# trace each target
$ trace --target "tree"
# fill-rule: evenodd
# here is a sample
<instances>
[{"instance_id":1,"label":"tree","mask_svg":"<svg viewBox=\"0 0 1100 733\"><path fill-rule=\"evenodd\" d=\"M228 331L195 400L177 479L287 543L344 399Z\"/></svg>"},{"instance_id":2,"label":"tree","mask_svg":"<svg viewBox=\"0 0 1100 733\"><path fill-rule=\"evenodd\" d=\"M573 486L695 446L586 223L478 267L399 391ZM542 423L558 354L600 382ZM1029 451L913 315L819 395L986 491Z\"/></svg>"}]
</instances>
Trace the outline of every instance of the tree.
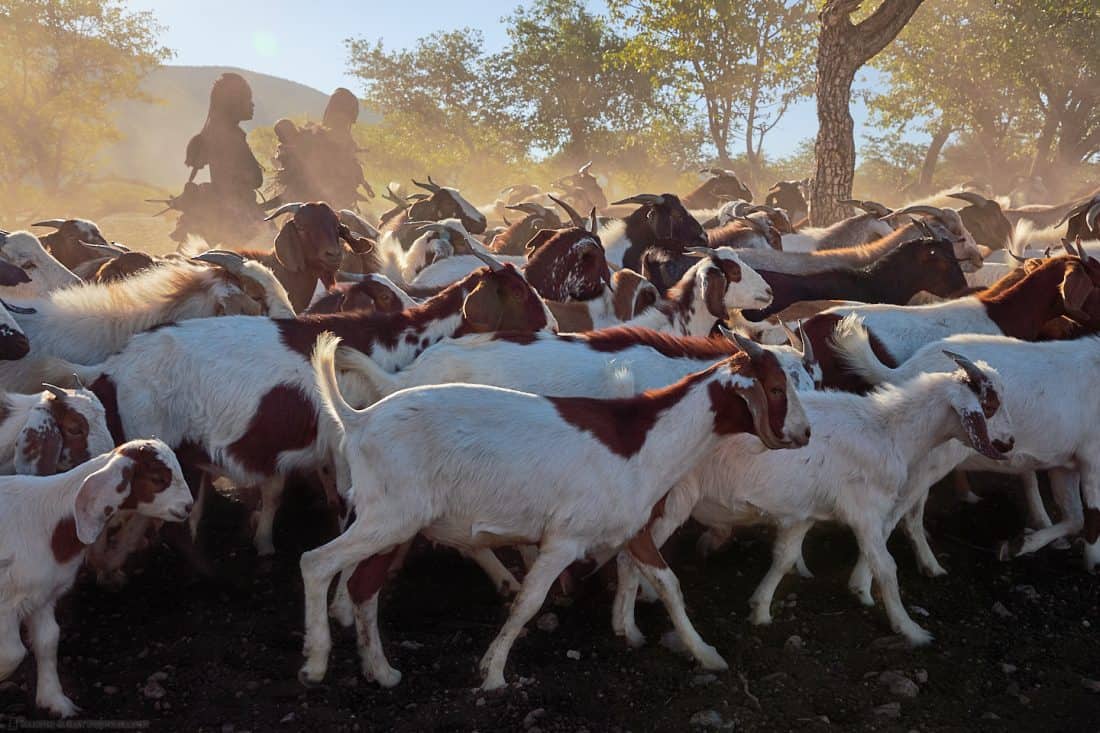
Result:
<instances>
[{"instance_id":1,"label":"tree","mask_svg":"<svg viewBox=\"0 0 1100 733\"><path fill-rule=\"evenodd\" d=\"M532 144L549 153L561 152L564 159L576 165L592 158L592 139L605 131L638 131L656 116L676 115L676 110L662 105L658 95L660 83L643 71L617 61L627 42L616 34L606 18L589 12L581 0L536 0L529 8L519 8L505 20L511 45L488 63L501 74L499 90L518 129L526 131Z\"/></svg>"},{"instance_id":2,"label":"tree","mask_svg":"<svg viewBox=\"0 0 1100 733\"><path fill-rule=\"evenodd\" d=\"M828 0L820 14L821 26L818 45L816 90L819 127L815 148L816 169L811 194L811 215L815 225L826 225L845 217L847 207L837 203L838 199L851 198L855 164L854 125L849 108L852 84L857 71L894 39L924 0L883 0L874 12L858 24L853 24L849 16L859 8L862 0Z\"/></svg>"},{"instance_id":3,"label":"tree","mask_svg":"<svg viewBox=\"0 0 1100 733\"><path fill-rule=\"evenodd\" d=\"M809 3L802 0L685 0L677 3L666 0L609 0L613 17L620 19L633 34L622 52L624 60L653 74L663 72L684 106L703 101L705 129L722 167L731 167L730 136L740 135L751 181L758 186L761 182L764 139L783 116L791 102L810 91L809 78L813 40Z\"/></svg>"},{"instance_id":4,"label":"tree","mask_svg":"<svg viewBox=\"0 0 1100 733\"><path fill-rule=\"evenodd\" d=\"M949 132L958 131L963 145L972 142L980 156L979 167L969 174L1003 184L1011 184L1013 174L1048 175L1053 171L1072 170L1100 149L1100 6L1091 0L934 0L928 3L875 63L890 75L890 84L869 102L879 122L899 129L916 123L934 136L923 167L930 172ZM1035 38L1042 38L1043 52L1036 52ZM929 176L922 175L921 183L930 183Z\"/></svg>"},{"instance_id":5,"label":"tree","mask_svg":"<svg viewBox=\"0 0 1100 733\"><path fill-rule=\"evenodd\" d=\"M147 99L138 86L147 72L170 57L172 53L157 42L160 29L149 12L128 12L116 0L0 0L0 99L4 99L4 111L0 118L0 168L7 186L34 183L53 193L86 181L100 149L118 136L110 109L119 100Z\"/></svg>"}]
</instances>

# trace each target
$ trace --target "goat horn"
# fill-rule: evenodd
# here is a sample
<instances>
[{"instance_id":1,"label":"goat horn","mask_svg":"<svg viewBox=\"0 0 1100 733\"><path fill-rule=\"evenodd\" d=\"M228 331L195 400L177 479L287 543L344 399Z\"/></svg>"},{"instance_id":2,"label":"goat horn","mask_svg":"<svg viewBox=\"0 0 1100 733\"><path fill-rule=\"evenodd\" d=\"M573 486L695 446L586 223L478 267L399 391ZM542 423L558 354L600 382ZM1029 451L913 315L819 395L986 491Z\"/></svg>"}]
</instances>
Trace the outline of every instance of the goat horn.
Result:
<instances>
[{"instance_id":1,"label":"goat horn","mask_svg":"<svg viewBox=\"0 0 1100 733\"><path fill-rule=\"evenodd\" d=\"M62 219L49 219L31 224L35 227L50 227L56 229L60 229L64 224L66 220Z\"/></svg>"},{"instance_id":2,"label":"goat horn","mask_svg":"<svg viewBox=\"0 0 1100 733\"><path fill-rule=\"evenodd\" d=\"M430 222L426 223L418 222L419 226L415 232L419 235L433 231L442 234L446 234L449 241L452 230L445 225L437 222Z\"/></svg>"},{"instance_id":3,"label":"goat horn","mask_svg":"<svg viewBox=\"0 0 1100 733\"><path fill-rule=\"evenodd\" d=\"M590 161L583 165L578 169L578 175L586 175L593 164L593 161Z\"/></svg>"},{"instance_id":4,"label":"goat horn","mask_svg":"<svg viewBox=\"0 0 1100 733\"><path fill-rule=\"evenodd\" d=\"M1060 241L1063 248L1069 256L1074 257L1079 255L1073 248L1068 238L1063 237Z\"/></svg>"},{"instance_id":5,"label":"goat horn","mask_svg":"<svg viewBox=\"0 0 1100 733\"><path fill-rule=\"evenodd\" d=\"M84 389L85 387L83 381L80 376L73 372L72 376L74 384L80 389Z\"/></svg>"},{"instance_id":6,"label":"goat horn","mask_svg":"<svg viewBox=\"0 0 1100 733\"><path fill-rule=\"evenodd\" d=\"M1075 240L1074 244L1077 251L1077 254L1083 262L1087 262L1089 258L1086 252L1083 247L1081 235L1078 235Z\"/></svg>"},{"instance_id":7,"label":"goat horn","mask_svg":"<svg viewBox=\"0 0 1100 733\"><path fill-rule=\"evenodd\" d=\"M585 228L585 223L579 212L563 200L556 197L551 194L547 194L550 199L564 211L566 212L574 226L581 228Z\"/></svg>"},{"instance_id":8,"label":"goat horn","mask_svg":"<svg viewBox=\"0 0 1100 733\"><path fill-rule=\"evenodd\" d=\"M238 253L224 250L209 250L190 259L204 262L221 267L234 274L239 274L244 266L245 261L243 256Z\"/></svg>"},{"instance_id":9,"label":"goat horn","mask_svg":"<svg viewBox=\"0 0 1100 733\"><path fill-rule=\"evenodd\" d=\"M78 240L80 244L87 248L118 257L126 253L126 251L113 246L105 245Z\"/></svg>"},{"instance_id":10,"label":"goat horn","mask_svg":"<svg viewBox=\"0 0 1100 733\"><path fill-rule=\"evenodd\" d=\"M37 310L33 308L27 308L13 305L1 299L0 300L0 304L2 304L5 309L12 313L23 315L37 314Z\"/></svg>"},{"instance_id":11,"label":"goat horn","mask_svg":"<svg viewBox=\"0 0 1100 733\"><path fill-rule=\"evenodd\" d=\"M1089 209L1086 215L1086 223L1090 230L1098 230L1098 220L1100 220L1100 201L1096 201Z\"/></svg>"},{"instance_id":12,"label":"goat horn","mask_svg":"<svg viewBox=\"0 0 1100 733\"><path fill-rule=\"evenodd\" d=\"M694 246L685 248L684 252L689 255L699 257L709 257L713 255L715 251L713 248L700 246Z\"/></svg>"},{"instance_id":13,"label":"goat horn","mask_svg":"<svg viewBox=\"0 0 1100 733\"><path fill-rule=\"evenodd\" d=\"M926 214L942 220L944 214L943 210L933 206L920 204L905 207L905 208L895 211L885 216L879 218L886 219L901 215L915 213Z\"/></svg>"},{"instance_id":14,"label":"goat horn","mask_svg":"<svg viewBox=\"0 0 1100 733\"><path fill-rule=\"evenodd\" d=\"M1100 199L1094 198L1084 201L1074 206L1062 216L1054 226L1060 226L1067 221L1083 212L1090 211L1093 206L1100 203Z\"/></svg>"},{"instance_id":15,"label":"goat horn","mask_svg":"<svg viewBox=\"0 0 1100 733\"><path fill-rule=\"evenodd\" d=\"M983 371L967 358L957 353L946 350L941 350L945 355L956 363L965 373L970 384L976 387L986 380L987 378Z\"/></svg>"},{"instance_id":16,"label":"goat horn","mask_svg":"<svg viewBox=\"0 0 1100 733\"><path fill-rule=\"evenodd\" d=\"M759 358L764 354L764 350L754 341L750 338L745 337L738 333L727 329L724 333L740 349L754 361Z\"/></svg>"},{"instance_id":17,"label":"goat horn","mask_svg":"<svg viewBox=\"0 0 1100 733\"><path fill-rule=\"evenodd\" d=\"M264 218L264 221L270 221L282 215L289 213L293 214L297 212L304 204L300 202L293 202L284 204L271 214Z\"/></svg>"},{"instance_id":18,"label":"goat horn","mask_svg":"<svg viewBox=\"0 0 1100 733\"><path fill-rule=\"evenodd\" d=\"M803 351L803 342L800 336L793 331L782 319L779 319L779 323L785 334L791 347L792 347L801 352Z\"/></svg>"},{"instance_id":19,"label":"goat horn","mask_svg":"<svg viewBox=\"0 0 1100 733\"><path fill-rule=\"evenodd\" d=\"M798 331L802 344L802 351L803 361L806 363L812 363L816 361L812 341L806 335L804 328L803 321L798 321Z\"/></svg>"},{"instance_id":20,"label":"goat horn","mask_svg":"<svg viewBox=\"0 0 1100 733\"><path fill-rule=\"evenodd\" d=\"M49 383L42 383L42 386L56 398L64 400L68 395L66 391L60 387Z\"/></svg>"},{"instance_id":21,"label":"goat horn","mask_svg":"<svg viewBox=\"0 0 1100 733\"><path fill-rule=\"evenodd\" d=\"M429 183L423 183L419 182L414 179L411 179L414 184L415 185L425 190L435 193L439 191L440 187L434 183L429 175L428 179Z\"/></svg>"},{"instance_id":22,"label":"goat horn","mask_svg":"<svg viewBox=\"0 0 1100 733\"><path fill-rule=\"evenodd\" d=\"M597 210L595 206L593 206L590 212L590 222L587 227L587 231L594 235L597 235L599 228L599 222L597 214Z\"/></svg>"},{"instance_id":23,"label":"goat horn","mask_svg":"<svg viewBox=\"0 0 1100 733\"><path fill-rule=\"evenodd\" d=\"M740 218L744 218L752 209L752 205L747 202L739 201L733 206L733 216Z\"/></svg>"},{"instance_id":24,"label":"goat horn","mask_svg":"<svg viewBox=\"0 0 1100 733\"><path fill-rule=\"evenodd\" d=\"M1006 248L1005 250L1008 255L1013 259L1019 262L1023 263L1033 258L1022 257L1014 253L1010 249Z\"/></svg>"},{"instance_id":25,"label":"goat horn","mask_svg":"<svg viewBox=\"0 0 1100 733\"><path fill-rule=\"evenodd\" d=\"M989 203L990 200L974 192L968 191L962 191L955 193L948 194L946 196L964 201L976 206L982 206Z\"/></svg>"},{"instance_id":26,"label":"goat horn","mask_svg":"<svg viewBox=\"0 0 1100 733\"><path fill-rule=\"evenodd\" d=\"M614 202L611 205L635 204L644 205L659 205L664 204L665 200L663 195L645 194L639 194Z\"/></svg>"},{"instance_id":27,"label":"goat horn","mask_svg":"<svg viewBox=\"0 0 1100 733\"><path fill-rule=\"evenodd\" d=\"M504 269L504 265L493 257L477 248L472 248L472 254L489 266L490 270L493 272L499 272Z\"/></svg>"},{"instance_id":28,"label":"goat horn","mask_svg":"<svg viewBox=\"0 0 1100 733\"><path fill-rule=\"evenodd\" d=\"M546 208L532 202L522 202L518 204L505 206L505 209L519 211L526 214L533 215L540 215L545 216L548 211Z\"/></svg>"}]
</instances>

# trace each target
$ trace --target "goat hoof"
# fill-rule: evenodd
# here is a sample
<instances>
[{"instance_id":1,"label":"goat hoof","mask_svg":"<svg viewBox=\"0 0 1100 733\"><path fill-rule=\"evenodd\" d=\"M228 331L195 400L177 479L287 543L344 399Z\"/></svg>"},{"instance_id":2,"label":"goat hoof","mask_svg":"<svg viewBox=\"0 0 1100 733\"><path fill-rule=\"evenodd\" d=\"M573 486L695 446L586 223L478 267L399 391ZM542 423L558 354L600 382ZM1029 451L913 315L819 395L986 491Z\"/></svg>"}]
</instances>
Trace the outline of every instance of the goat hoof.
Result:
<instances>
[{"instance_id":1,"label":"goat hoof","mask_svg":"<svg viewBox=\"0 0 1100 733\"><path fill-rule=\"evenodd\" d=\"M388 667L380 672L368 672L366 675L367 679L375 682L383 688L387 689L392 688L399 684L403 676L398 670Z\"/></svg>"},{"instance_id":2,"label":"goat hoof","mask_svg":"<svg viewBox=\"0 0 1100 733\"><path fill-rule=\"evenodd\" d=\"M320 686L324 677L323 669L319 674L315 671L310 670L308 663L300 669L298 673L298 680L304 687L311 688L315 688Z\"/></svg>"},{"instance_id":3,"label":"goat hoof","mask_svg":"<svg viewBox=\"0 0 1100 733\"><path fill-rule=\"evenodd\" d=\"M623 631L621 634L629 647L635 649L642 647L645 643L645 636L636 628Z\"/></svg>"},{"instance_id":4,"label":"goat hoof","mask_svg":"<svg viewBox=\"0 0 1100 733\"><path fill-rule=\"evenodd\" d=\"M480 691L490 692L500 690L506 687L506 683L502 674L487 675L480 687Z\"/></svg>"},{"instance_id":5,"label":"goat hoof","mask_svg":"<svg viewBox=\"0 0 1100 733\"><path fill-rule=\"evenodd\" d=\"M720 654L712 647L703 647L697 659L704 670L711 671L725 671L729 669L728 664Z\"/></svg>"},{"instance_id":6,"label":"goat hoof","mask_svg":"<svg viewBox=\"0 0 1100 733\"><path fill-rule=\"evenodd\" d=\"M47 711L53 716L63 718L70 718L79 714L82 710L76 705L65 695L60 695L59 697L49 700L38 700L37 703L39 707Z\"/></svg>"},{"instance_id":7,"label":"goat hoof","mask_svg":"<svg viewBox=\"0 0 1100 733\"><path fill-rule=\"evenodd\" d=\"M921 569L922 574L930 578L943 576L948 574L947 570L937 563L936 565L923 567Z\"/></svg>"},{"instance_id":8,"label":"goat hoof","mask_svg":"<svg viewBox=\"0 0 1100 733\"><path fill-rule=\"evenodd\" d=\"M934 638L931 633L917 626L915 628L907 630L901 632L910 646L915 647L923 646L932 642Z\"/></svg>"}]
</instances>

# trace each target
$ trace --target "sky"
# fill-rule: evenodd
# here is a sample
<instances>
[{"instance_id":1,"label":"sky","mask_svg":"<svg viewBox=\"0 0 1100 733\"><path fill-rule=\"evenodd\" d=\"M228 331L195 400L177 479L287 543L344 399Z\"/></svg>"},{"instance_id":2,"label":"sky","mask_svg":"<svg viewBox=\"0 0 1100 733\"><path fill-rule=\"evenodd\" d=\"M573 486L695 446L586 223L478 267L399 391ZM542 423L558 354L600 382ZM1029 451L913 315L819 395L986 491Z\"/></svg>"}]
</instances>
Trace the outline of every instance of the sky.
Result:
<instances>
[{"instance_id":1,"label":"sky","mask_svg":"<svg viewBox=\"0 0 1100 733\"><path fill-rule=\"evenodd\" d=\"M339 85L359 92L358 83L346 73L347 54L343 42L348 37L383 39L387 48L410 47L416 39L436 31L468 26L482 30L488 52L498 51L508 42L501 19L522 3L518 0L483 0L479 2L435 0L362 0L355 2L328 0L128 0L131 9L152 11L160 24L166 28L161 40L177 54L170 63L184 65L219 65L234 66L303 83L328 94ZM816 120L812 99L794 106L767 138L764 146L769 157L781 157L794 151L799 142L816 134ZM860 104L853 103L857 144L867 114ZM598 10L603 3L591 0L589 6Z\"/></svg>"}]
</instances>

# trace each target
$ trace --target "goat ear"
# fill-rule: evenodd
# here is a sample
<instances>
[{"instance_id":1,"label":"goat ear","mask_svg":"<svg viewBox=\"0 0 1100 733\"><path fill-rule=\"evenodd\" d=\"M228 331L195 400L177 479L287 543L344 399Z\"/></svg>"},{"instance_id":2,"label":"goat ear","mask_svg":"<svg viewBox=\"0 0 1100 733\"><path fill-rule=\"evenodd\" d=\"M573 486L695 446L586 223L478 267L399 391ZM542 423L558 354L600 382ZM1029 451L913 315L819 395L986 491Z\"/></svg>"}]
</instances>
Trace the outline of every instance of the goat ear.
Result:
<instances>
[{"instance_id":1,"label":"goat ear","mask_svg":"<svg viewBox=\"0 0 1100 733\"><path fill-rule=\"evenodd\" d=\"M292 219L284 224L276 238L274 247L276 257L289 271L298 272L304 268L304 259L303 244Z\"/></svg>"},{"instance_id":2,"label":"goat ear","mask_svg":"<svg viewBox=\"0 0 1100 733\"><path fill-rule=\"evenodd\" d=\"M988 434L988 426L983 413L979 410L963 409L959 415L963 429L970 447L982 455L995 460L1004 460L1004 455L994 448Z\"/></svg>"},{"instance_id":3,"label":"goat ear","mask_svg":"<svg viewBox=\"0 0 1100 733\"><path fill-rule=\"evenodd\" d=\"M63 443L60 429L48 408L42 407L33 410L32 415L19 435L16 446L15 461L15 473L31 475L49 475L56 474Z\"/></svg>"},{"instance_id":4,"label":"goat ear","mask_svg":"<svg viewBox=\"0 0 1100 733\"><path fill-rule=\"evenodd\" d=\"M462 307L463 318L467 323L471 332L480 333L491 332L497 330L503 318L503 305L492 287L485 282L481 282L466 298Z\"/></svg>"},{"instance_id":5,"label":"goat ear","mask_svg":"<svg viewBox=\"0 0 1100 733\"><path fill-rule=\"evenodd\" d=\"M556 230L548 229L542 229L535 233L530 240L526 243L525 248L526 254L529 256L536 251L543 245L557 234Z\"/></svg>"},{"instance_id":6,"label":"goat ear","mask_svg":"<svg viewBox=\"0 0 1100 733\"><path fill-rule=\"evenodd\" d=\"M1061 285L1060 290L1065 308L1067 314L1076 319L1083 320L1088 320L1088 316L1082 309L1093 288L1092 281L1081 267L1070 266L1067 270Z\"/></svg>"},{"instance_id":7,"label":"goat ear","mask_svg":"<svg viewBox=\"0 0 1100 733\"><path fill-rule=\"evenodd\" d=\"M710 314L719 319L725 319L728 315L724 301L728 282L723 272L717 267L712 266L705 269L702 287L704 301Z\"/></svg>"},{"instance_id":8,"label":"goat ear","mask_svg":"<svg viewBox=\"0 0 1100 733\"><path fill-rule=\"evenodd\" d=\"M109 460L106 466L88 476L81 485L74 500L74 514L76 533L79 540L86 545L94 543L110 519L129 495L129 482L132 471L132 460L117 454Z\"/></svg>"}]
</instances>

